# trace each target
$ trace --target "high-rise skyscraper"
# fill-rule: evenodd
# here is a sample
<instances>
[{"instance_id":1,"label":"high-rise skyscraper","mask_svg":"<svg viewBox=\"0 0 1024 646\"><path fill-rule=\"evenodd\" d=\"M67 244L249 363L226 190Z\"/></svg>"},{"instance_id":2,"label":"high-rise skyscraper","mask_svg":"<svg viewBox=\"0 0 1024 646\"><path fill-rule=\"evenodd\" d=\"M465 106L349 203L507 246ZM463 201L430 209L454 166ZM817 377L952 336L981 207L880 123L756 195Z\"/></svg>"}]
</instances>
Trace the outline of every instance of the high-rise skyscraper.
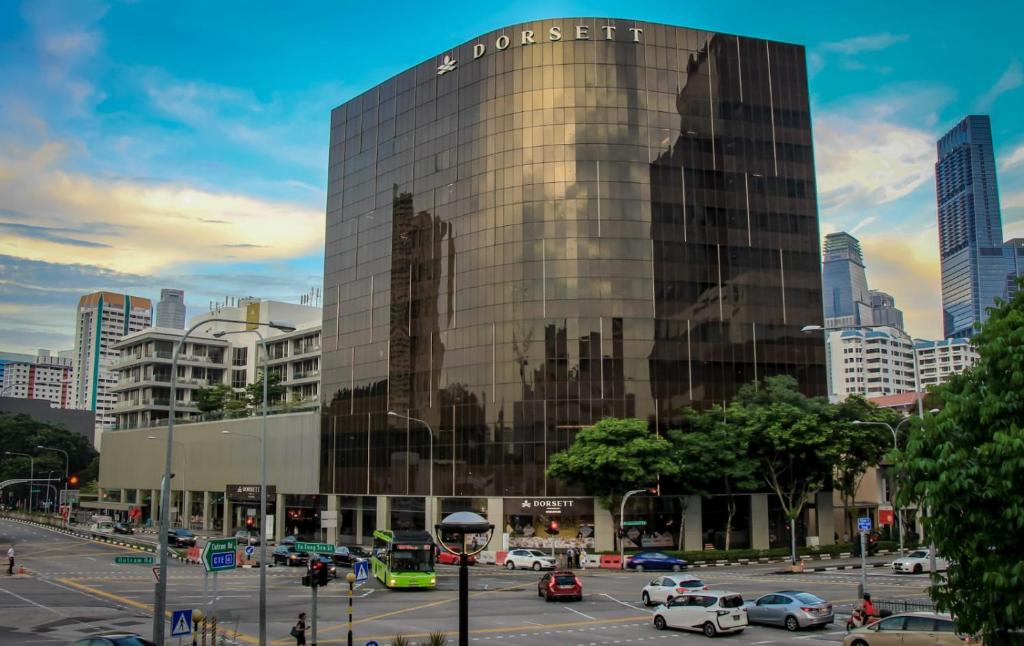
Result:
<instances>
[{"instance_id":1,"label":"high-rise skyscraper","mask_svg":"<svg viewBox=\"0 0 1024 646\"><path fill-rule=\"evenodd\" d=\"M884 325L892 327L905 332L903 312L895 306L895 300L893 296L885 292L878 290L869 290L871 301L873 322L877 325Z\"/></svg>"},{"instance_id":2,"label":"high-rise skyscraper","mask_svg":"<svg viewBox=\"0 0 1024 646\"><path fill-rule=\"evenodd\" d=\"M1007 293L1008 297L1012 297L1016 292L1018 288L1018 280L1024 277L1024 238L1014 238L1006 241L1005 249L1008 261L1007 278Z\"/></svg>"},{"instance_id":3,"label":"high-rise skyscraper","mask_svg":"<svg viewBox=\"0 0 1024 646\"><path fill-rule=\"evenodd\" d=\"M96 432L94 441L98 447L103 430L110 428L115 424L114 410L116 395L111 390L116 384L116 376L113 370L114 363L118 360L119 354L112 346L124 336L150 326L152 305L149 299L108 292L96 292L81 297L77 308L74 355L74 374L72 397L75 408L95 411Z\"/></svg>"},{"instance_id":4,"label":"high-rise skyscraper","mask_svg":"<svg viewBox=\"0 0 1024 646\"><path fill-rule=\"evenodd\" d=\"M160 301L156 305L156 327L178 329L184 329L186 317L186 307L184 301L184 291L177 289L161 289Z\"/></svg>"},{"instance_id":5,"label":"high-rise skyscraper","mask_svg":"<svg viewBox=\"0 0 1024 646\"><path fill-rule=\"evenodd\" d=\"M822 274L825 324L826 328L863 326L873 324L872 303L866 279L864 262L859 242L855 237L845 232L839 232L826 235L824 246Z\"/></svg>"},{"instance_id":6,"label":"high-rise skyscraper","mask_svg":"<svg viewBox=\"0 0 1024 646\"><path fill-rule=\"evenodd\" d=\"M1008 258L1004 248L990 119L987 115L971 115L966 117L942 137L937 144L938 160L935 165L942 289L944 334L946 338L967 337L973 334L975 324L984 322L987 318L986 308L992 307L996 298L1005 298L1007 291Z\"/></svg>"}]
</instances>

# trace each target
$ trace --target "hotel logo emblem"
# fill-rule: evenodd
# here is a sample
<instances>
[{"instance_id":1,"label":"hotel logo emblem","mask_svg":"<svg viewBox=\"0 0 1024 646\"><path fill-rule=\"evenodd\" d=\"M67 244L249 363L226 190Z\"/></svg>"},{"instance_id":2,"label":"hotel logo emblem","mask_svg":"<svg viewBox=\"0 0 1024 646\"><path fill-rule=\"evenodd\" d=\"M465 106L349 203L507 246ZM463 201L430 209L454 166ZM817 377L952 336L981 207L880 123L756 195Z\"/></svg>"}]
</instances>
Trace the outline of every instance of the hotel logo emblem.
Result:
<instances>
[{"instance_id":1,"label":"hotel logo emblem","mask_svg":"<svg viewBox=\"0 0 1024 646\"><path fill-rule=\"evenodd\" d=\"M453 59L449 55L445 55L442 62L438 67L437 75L443 75L456 69L458 61Z\"/></svg>"}]
</instances>

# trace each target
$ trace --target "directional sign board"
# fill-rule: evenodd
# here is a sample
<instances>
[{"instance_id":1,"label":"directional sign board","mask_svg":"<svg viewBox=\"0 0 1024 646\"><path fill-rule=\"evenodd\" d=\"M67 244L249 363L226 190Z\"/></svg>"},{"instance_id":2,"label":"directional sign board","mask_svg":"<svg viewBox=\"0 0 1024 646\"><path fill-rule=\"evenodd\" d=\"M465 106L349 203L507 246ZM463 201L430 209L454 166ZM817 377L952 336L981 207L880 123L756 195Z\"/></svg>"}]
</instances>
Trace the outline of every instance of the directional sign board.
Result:
<instances>
[{"instance_id":1,"label":"directional sign board","mask_svg":"<svg viewBox=\"0 0 1024 646\"><path fill-rule=\"evenodd\" d=\"M171 637L192 635L192 609L186 609L184 610L176 610L172 612L171 627Z\"/></svg>"},{"instance_id":2,"label":"directional sign board","mask_svg":"<svg viewBox=\"0 0 1024 646\"><path fill-rule=\"evenodd\" d=\"M114 564L131 564L152 565L154 562L154 556L116 556L114 560Z\"/></svg>"},{"instance_id":3,"label":"directional sign board","mask_svg":"<svg viewBox=\"0 0 1024 646\"><path fill-rule=\"evenodd\" d=\"M872 530L872 522L870 517L859 517L858 520L858 531L866 532Z\"/></svg>"},{"instance_id":4,"label":"directional sign board","mask_svg":"<svg viewBox=\"0 0 1024 646\"><path fill-rule=\"evenodd\" d=\"M369 573L369 562L364 559L359 559L353 562L353 570L356 582L364 582L368 579Z\"/></svg>"},{"instance_id":5,"label":"directional sign board","mask_svg":"<svg viewBox=\"0 0 1024 646\"><path fill-rule=\"evenodd\" d=\"M333 554L335 550L335 545L325 543L303 542L295 542L295 549L300 552L315 553L324 553Z\"/></svg>"},{"instance_id":6,"label":"directional sign board","mask_svg":"<svg viewBox=\"0 0 1024 646\"><path fill-rule=\"evenodd\" d=\"M645 520L633 520L631 521L627 521L623 522L623 526L645 526L648 522Z\"/></svg>"},{"instance_id":7,"label":"directional sign board","mask_svg":"<svg viewBox=\"0 0 1024 646\"><path fill-rule=\"evenodd\" d=\"M236 560L237 540L233 538L219 539L208 541L204 547L202 553L201 560L207 572L214 572L235 569L237 565Z\"/></svg>"}]
</instances>

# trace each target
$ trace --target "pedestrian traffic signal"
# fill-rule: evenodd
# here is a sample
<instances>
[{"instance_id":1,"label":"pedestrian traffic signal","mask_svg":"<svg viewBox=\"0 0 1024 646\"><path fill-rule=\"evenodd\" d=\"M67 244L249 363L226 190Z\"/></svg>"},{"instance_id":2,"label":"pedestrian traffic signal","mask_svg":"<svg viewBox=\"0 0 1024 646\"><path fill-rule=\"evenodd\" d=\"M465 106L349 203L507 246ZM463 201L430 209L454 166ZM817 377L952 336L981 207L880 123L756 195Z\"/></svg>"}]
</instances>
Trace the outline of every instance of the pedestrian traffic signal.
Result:
<instances>
[{"instance_id":1,"label":"pedestrian traffic signal","mask_svg":"<svg viewBox=\"0 0 1024 646\"><path fill-rule=\"evenodd\" d=\"M551 520L548 524L546 531L549 535L553 536L559 534L559 524L557 520Z\"/></svg>"}]
</instances>

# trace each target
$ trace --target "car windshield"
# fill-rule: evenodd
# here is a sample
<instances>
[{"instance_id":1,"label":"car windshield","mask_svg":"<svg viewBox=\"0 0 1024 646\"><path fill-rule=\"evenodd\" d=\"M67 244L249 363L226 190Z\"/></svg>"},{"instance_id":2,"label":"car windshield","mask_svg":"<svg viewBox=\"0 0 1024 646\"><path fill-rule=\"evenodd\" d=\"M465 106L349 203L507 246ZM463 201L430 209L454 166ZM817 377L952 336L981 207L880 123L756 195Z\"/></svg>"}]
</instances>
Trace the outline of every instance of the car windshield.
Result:
<instances>
[{"instance_id":1,"label":"car windshield","mask_svg":"<svg viewBox=\"0 0 1024 646\"><path fill-rule=\"evenodd\" d=\"M803 603L812 604L817 604L826 603L824 600L814 595L809 593L805 593L801 592L793 595L798 600Z\"/></svg>"},{"instance_id":2,"label":"car windshield","mask_svg":"<svg viewBox=\"0 0 1024 646\"><path fill-rule=\"evenodd\" d=\"M704 583L700 580L694 579L689 579L687 580L681 580L677 581L676 585L680 587L693 588L700 588L704 587Z\"/></svg>"},{"instance_id":3,"label":"car windshield","mask_svg":"<svg viewBox=\"0 0 1024 646\"><path fill-rule=\"evenodd\" d=\"M737 595L732 595L720 598L720 606L723 608L739 608L743 606L742 596Z\"/></svg>"},{"instance_id":4,"label":"car windshield","mask_svg":"<svg viewBox=\"0 0 1024 646\"><path fill-rule=\"evenodd\" d=\"M533 549L535 550L529 550L529 554L533 556L537 556L544 557L549 556L543 552L539 550Z\"/></svg>"},{"instance_id":5,"label":"car windshield","mask_svg":"<svg viewBox=\"0 0 1024 646\"><path fill-rule=\"evenodd\" d=\"M556 585L564 586L568 586L575 585L576 581L575 576L571 575L559 575L555 577L555 581Z\"/></svg>"},{"instance_id":6,"label":"car windshield","mask_svg":"<svg viewBox=\"0 0 1024 646\"><path fill-rule=\"evenodd\" d=\"M659 559L666 559L671 558L666 555L662 553L653 552L639 555L644 558Z\"/></svg>"},{"instance_id":7,"label":"car windshield","mask_svg":"<svg viewBox=\"0 0 1024 646\"><path fill-rule=\"evenodd\" d=\"M909 554L908 558L928 558L928 551L918 550Z\"/></svg>"},{"instance_id":8,"label":"car windshield","mask_svg":"<svg viewBox=\"0 0 1024 646\"><path fill-rule=\"evenodd\" d=\"M193 536L193 534L190 530L186 529L177 529L176 531L178 535L188 537Z\"/></svg>"},{"instance_id":9,"label":"car windshield","mask_svg":"<svg viewBox=\"0 0 1024 646\"><path fill-rule=\"evenodd\" d=\"M394 549L391 553L391 570L395 572L431 572L433 562L431 550L427 549L403 550Z\"/></svg>"}]
</instances>

